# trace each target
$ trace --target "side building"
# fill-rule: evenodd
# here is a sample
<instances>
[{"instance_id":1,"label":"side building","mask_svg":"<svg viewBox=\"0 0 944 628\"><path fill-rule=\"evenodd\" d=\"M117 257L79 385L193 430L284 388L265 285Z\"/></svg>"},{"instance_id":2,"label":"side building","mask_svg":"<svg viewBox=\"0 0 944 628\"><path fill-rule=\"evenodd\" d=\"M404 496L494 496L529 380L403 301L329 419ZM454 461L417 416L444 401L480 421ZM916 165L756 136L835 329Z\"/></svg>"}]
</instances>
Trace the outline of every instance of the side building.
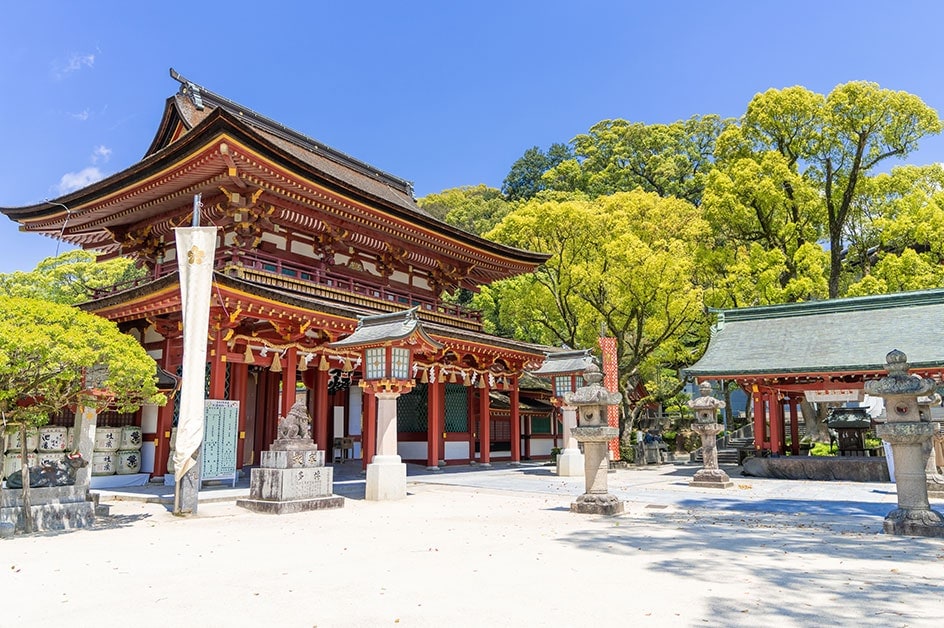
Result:
<instances>
[{"instance_id":1,"label":"side building","mask_svg":"<svg viewBox=\"0 0 944 628\"><path fill-rule=\"evenodd\" d=\"M522 400L521 376L539 366L549 348L486 335L479 314L441 298L457 288L476 290L481 285L534 270L547 259L545 255L499 245L439 221L416 205L410 184L299 133L171 72L180 89L167 100L155 137L141 162L96 183L46 203L0 210L25 231L44 234L101 254L100 259L121 255L133 257L148 270L146 278L101 291L80 307L113 321L139 341L166 372L179 374L182 354L181 301L173 228L191 225L195 195L201 195L200 224L218 227L208 344L208 399L239 401L237 467L252 465L275 438L277 423L301 394L307 401L317 445L337 459L368 459L361 450L372 441L374 398L357 386L361 366L357 355L331 350L328 345L353 333L360 316L417 308L425 330L444 348L416 357L414 392L401 396L398 409L399 453L404 460L432 467L447 464L547 456L559 442L545 391L533 390ZM162 408L145 408L135 416L106 415L105 422L140 425L145 443L143 470L157 477L166 472L177 405L171 402Z\"/></svg>"}]
</instances>

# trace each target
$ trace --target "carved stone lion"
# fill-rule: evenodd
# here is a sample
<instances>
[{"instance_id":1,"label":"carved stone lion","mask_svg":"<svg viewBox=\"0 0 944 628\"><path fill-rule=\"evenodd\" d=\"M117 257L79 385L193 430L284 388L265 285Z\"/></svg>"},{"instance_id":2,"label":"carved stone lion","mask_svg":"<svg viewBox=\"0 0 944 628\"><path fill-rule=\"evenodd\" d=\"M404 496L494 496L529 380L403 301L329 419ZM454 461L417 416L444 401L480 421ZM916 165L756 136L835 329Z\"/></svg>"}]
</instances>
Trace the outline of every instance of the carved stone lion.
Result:
<instances>
[{"instance_id":1,"label":"carved stone lion","mask_svg":"<svg viewBox=\"0 0 944 628\"><path fill-rule=\"evenodd\" d=\"M287 416L280 418L277 429L278 429L278 439L288 439L311 440L311 425L312 421L306 410L304 401L297 401L291 408Z\"/></svg>"}]
</instances>

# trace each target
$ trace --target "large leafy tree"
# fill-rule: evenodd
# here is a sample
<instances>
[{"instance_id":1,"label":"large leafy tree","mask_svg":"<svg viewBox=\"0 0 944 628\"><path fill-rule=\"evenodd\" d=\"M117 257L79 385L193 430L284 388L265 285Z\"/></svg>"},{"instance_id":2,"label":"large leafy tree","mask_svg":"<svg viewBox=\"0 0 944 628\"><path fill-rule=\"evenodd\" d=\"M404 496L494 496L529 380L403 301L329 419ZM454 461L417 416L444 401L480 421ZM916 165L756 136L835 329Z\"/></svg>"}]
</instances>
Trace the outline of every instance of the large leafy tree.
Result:
<instances>
[{"instance_id":1,"label":"large leafy tree","mask_svg":"<svg viewBox=\"0 0 944 628\"><path fill-rule=\"evenodd\" d=\"M420 207L445 222L473 233L480 235L494 228L509 211L511 207L500 190L480 184L476 186L467 186L449 189L436 194L431 194L416 200Z\"/></svg>"},{"instance_id":2,"label":"large leafy tree","mask_svg":"<svg viewBox=\"0 0 944 628\"><path fill-rule=\"evenodd\" d=\"M549 189L568 191L581 191L593 197L641 188L663 197L677 197L696 205L700 204L706 176L712 168L714 147L717 136L731 123L715 115L707 115L667 124L632 123L622 119L604 120L592 126L588 133L579 135L572 140L575 158L566 161L545 173L544 180Z\"/></svg>"},{"instance_id":3,"label":"large leafy tree","mask_svg":"<svg viewBox=\"0 0 944 628\"><path fill-rule=\"evenodd\" d=\"M893 168L890 173L882 173L866 181L855 208L857 214L847 233L847 267L854 271L856 281L849 286L847 294L851 296L933 288L944 285L944 167L936 164L927 166L906 166Z\"/></svg>"},{"instance_id":4,"label":"large leafy tree","mask_svg":"<svg viewBox=\"0 0 944 628\"><path fill-rule=\"evenodd\" d=\"M840 295L845 240L859 200L866 186L864 182L885 160L904 157L916 149L921 138L941 131L941 122L936 112L914 95L885 89L868 82L851 82L837 86L826 96L814 93L802 87L769 90L753 98L735 133L719 143L720 149L728 151L728 156L752 159L760 164L768 152L778 152L782 164L816 192L822 205L823 222L821 228L829 245L828 294L831 299ZM780 204L785 212L803 208L803 196L795 178L785 176L780 186ZM802 225L798 223L795 234L803 234Z\"/></svg>"},{"instance_id":5,"label":"large leafy tree","mask_svg":"<svg viewBox=\"0 0 944 628\"><path fill-rule=\"evenodd\" d=\"M95 254L82 250L74 250L42 260L33 271L17 271L0 275L0 293L9 296L33 298L65 304L76 304L89 300L95 290L109 287L142 277L146 271L129 258L120 257L97 263Z\"/></svg>"},{"instance_id":6,"label":"large leafy tree","mask_svg":"<svg viewBox=\"0 0 944 628\"><path fill-rule=\"evenodd\" d=\"M19 431L25 448L27 432L46 423L50 415L81 401L85 405L106 406L128 412L143 403L163 404L165 399L156 389L156 364L134 338L120 332L114 323L70 306L20 297L0 299L0 418L5 432ZM24 501L27 532L32 528L29 516L29 481L24 481ZM88 377L91 372L102 373L92 385ZM23 478L29 477L23 450Z\"/></svg>"},{"instance_id":7,"label":"large leafy tree","mask_svg":"<svg viewBox=\"0 0 944 628\"><path fill-rule=\"evenodd\" d=\"M636 190L593 199L580 195L541 195L513 210L489 236L503 243L550 253L552 258L535 273L495 284L477 297L491 315L492 331L511 332L525 340L574 347L593 348L600 333L616 337L621 388L659 372L667 364L675 368L692 362L708 338L701 291L696 281L697 250L708 242L708 226L695 206L683 200L661 198L655 194ZM624 411L623 434L628 435L632 414Z\"/></svg>"},{"instance_id":8,"label":"large leafy tree","mask_svg":"<svg viewBox=\"0 0 944 628\"><path fill-rule=\"evenodd\" d=\"M526 150L522 157L515 161L503 183L502 190L508 200L513 201L527 200L549 187L544 178L545 173L574 156L571 150L566 144L555 143L546 151L541 150L537 145Z\"/></svg>"}]
</instances>

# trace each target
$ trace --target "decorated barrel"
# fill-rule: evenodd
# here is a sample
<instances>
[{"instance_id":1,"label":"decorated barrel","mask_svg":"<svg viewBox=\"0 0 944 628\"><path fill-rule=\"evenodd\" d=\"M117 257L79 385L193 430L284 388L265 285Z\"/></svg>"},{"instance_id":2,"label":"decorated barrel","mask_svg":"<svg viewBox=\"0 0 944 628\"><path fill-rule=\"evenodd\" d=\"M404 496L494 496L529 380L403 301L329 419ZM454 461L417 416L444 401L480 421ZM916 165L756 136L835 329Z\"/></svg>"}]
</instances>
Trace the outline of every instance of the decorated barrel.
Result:
<instances>
[{"instance_id":1,"label":"decorated barrel","mask_svg":"<svg viewBox=\"0 0 944 628\"><path fill-rule=\"evenodd\" d=\"M8 477L13 473L22 469L20 453L6 453L3 459L3 472L2 474L4 478ZM28 452L27 457L28 466L33 467L38 467L38 461L37 454Z\"/></svg>"},{"instance_id":2,"label":"decorated barrel","mask_svg":"<svg viewBox=\"0 0 944 628\"><path fill-rule=\"evenodd\" d=\"M105 476L115 474L116 470L116 452L106 451L94 451L92 457L92 470L91 472L93 476Z\"/></svg>"},{"instance_id":3,"label":"decorated barrel","mask_svg":"<svg viewBox=\"0 0 944 628\"><path fill-rule=\"evenodd\" d=\"M121 434L119 450L125 450L140 449L142 445L142 433L140 427L131 425L133 426L125 426L121 428Z\"/></svg>"},{"instance_id":4,"label":"decorated barrel","mask_svg":"<svg viewBox=\"0 0 944 628\"><path fill-rule=\"evenodd\" d=\"M117 427L99 426L95 430L94 450L97 452L114 452L118 451L121 441L121 428Z\"/></svg>"},{"instance_id":5,"label":"decorated barrel","mask_svg":"<svg viewBox=\"0 0 944 628\"><path fill-rule=\"evenodd\" d=\"M67 428L63 426L44 426L39 429L38 445L37 448L40 453L63 452L67 446Z\"/></svg>"},{"instance_id":6,"label":"decorated barrel","mask_svg":"<svg viewBox=\"0 0 944 628\"><path fill-rule=\"evenodd\" d=\"M136 474L140 472L141 462L141 455L139 450L135 449L119 450L115 456L117 461L116 473L119 475Z\"/></svg>"},{"instance_id":7,"label":"decorated barrel","mask_svg":"<svg viewBox=\"0 0 944 628\"><path fill-rule=\"evenodd\" d=\"M36 454L37 458L37 466L57 466L63 459L66 453L62 452L43 452L41 451Z\"/></svg>"},{"instance_id":8,"label":"decorated barrel","mask_svg":"<svg viewBox=\"0 0 944 628\"><path fill-rule=\"evenodd\" d=\"M17 430L7 435L6 448L7 453L19 452L21 447L21 433ZM28 452L32 452L36 450L38 444L39 436L37 431L30 431L27 433L26 446Z\"/></svg>"}]
</instances>

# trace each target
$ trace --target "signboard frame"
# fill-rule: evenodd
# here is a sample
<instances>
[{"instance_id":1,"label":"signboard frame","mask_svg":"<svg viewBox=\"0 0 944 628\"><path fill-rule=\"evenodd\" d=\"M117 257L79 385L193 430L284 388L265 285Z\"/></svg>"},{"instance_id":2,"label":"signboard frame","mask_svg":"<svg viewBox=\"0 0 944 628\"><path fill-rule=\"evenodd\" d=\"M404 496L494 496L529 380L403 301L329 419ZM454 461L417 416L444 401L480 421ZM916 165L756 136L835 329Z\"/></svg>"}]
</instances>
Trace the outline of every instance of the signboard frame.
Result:
<instances>
[{"instance_id":1,"label":"signboard frame","mask_svg":"<svg viewBox=\"0 0 944 628\"><path fill-rule=\"evenodd\" d=\"M204 437L201 447L200 463L201 469L201 482L221 480L231 480L234 488L238 478L237 459L239 436L239 412L240 402L236 400L224 400L209 399L205 400Z\"/></svg>"}]
</instances>

